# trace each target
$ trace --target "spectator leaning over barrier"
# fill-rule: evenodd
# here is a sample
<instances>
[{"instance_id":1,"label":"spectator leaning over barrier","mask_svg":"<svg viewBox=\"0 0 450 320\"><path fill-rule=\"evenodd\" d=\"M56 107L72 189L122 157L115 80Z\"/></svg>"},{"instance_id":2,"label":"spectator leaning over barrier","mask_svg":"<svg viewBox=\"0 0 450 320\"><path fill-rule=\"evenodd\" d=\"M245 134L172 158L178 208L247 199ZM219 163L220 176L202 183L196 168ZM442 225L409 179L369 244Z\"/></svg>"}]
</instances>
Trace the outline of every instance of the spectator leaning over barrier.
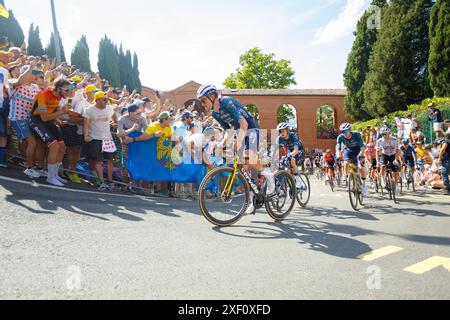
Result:
<instances>
[{"instance_id":1,"label":"spectator leaning over barrier","mask_svg":"<svg viewBox=\"0 0 450 320\"><path fill-rule=\"evenodd\" d=\"M9 74L8 70L0 66L0 167L7 168L7 153L6 155L8 131L7 133L7 121L9 109L9 94L10 96L9 79L8 81Z\"/></svg>"},{"instance_id":2,"label":"spectator leaning over barrier","mask_svg":"<svg viewBox=\"0 0 450 320\"><path fill-rule=\"evenodd\" d=\"M95 172L101 183L98 191L111 191L114 189L113 178L113 173L114 165L113 161L116 154L117 149L111 133L111 121L117 123L117 118L113 109L113 108L108 107L108 98L106 92L100 91L95 94L95 100L96 104L87 109L84 116L84 139L87 144L86 149L88 161L89 160L91 169L95 168ZM107 160L107 174L108 182L104 182L103 165L103 161Z\"/></svg>"},{"instance_id":3,"label":"spectator leaning over barrier","mask_svg":"<svg viewBox=\"0 0 450 320\"><path fill-rule=\"evenodd\" d=\"M127 109L128 114L123 116L119 119L118 126L118 137L122 139L127 138L131 134L135 132L139 132L144 133L148 126L146 118L143 115L143 108L135 104L131 104ZM147 184L143 185L141 181L132 181L133 187L140 188L146 188ZM135 191L140 191L139 189Z\"/></svg>"},{"instance_id":4,"label":"spectator leaning over barrier","mask_svg":"<svg viewBox=\"0 0 450 320\"><path fill-rule=\"evenodd\" d=\"M441 147L439 157L439 164L442 164L441 172L442 180L445 186L445 192L450 195L450 183L449 179L450 171L450 129L445 135L445 139Z\"/></svg>"},{"instance_id":5,"label":"spectator leaning over barrier","mask_svg":"<svg viewBox=\"0 0 450 320\"><path fill-rule=\"evenodd\" d=\"M172 125L172 120L171 116L169 112L162 112L159 116L159 121L155 122L148 126L148 127L144 134L136 138L128 138L123 141L125 145L136 142L147 141L156 138L162 138L163 140L172 139L172 133L173 133L171 125ZM162 195L166 196L167 194L168 187L167 183L158 183L157 186L158 191Z\"/></svg>"},{"instance_id":6,"label":"spectator leaning over barrier","mask_svg":"<svg viewBox=\"0 0 450 320\"><path fill-rule=\"evenodd\" d=\"M30 66L25 66L21 68L21 74L18 79L12 81L14 92L11 98L10 105L9 119L12 127L15 131L19 140L25 142L26 148L25 152L27 169L23 172L29 177L35 179L45 175L44 169L45 147L33 133L30 127L30 119L34 101L44 84L44 73L40 70L35 69L35 65ZM35 167L35 158L37 155L39 166Z\"/></svg>"},{"instance_id":7,"label":"spectator leaning over barrier","mask_svg":"<svg viewBox=\"0 0 450 320\"><path fill-rule=\"evenodd\" d=\"M61 99L67 98L71 90L71 83L61 77L54 82L54 87L49 87L37 94L32 111L32 115L30 119L30 126L33 131L39 138L49 149L48 160L48 174L47 183L57 186L63 186L68 182L59 176L59 169L62 165L63 160L66 148L63 141L60 126L61 122L58 118L68 113L72 110L69 106L65 106L59 110L58 109Z\"/></svg>"},{"instance_id":8,"label":"spectator leaning over barrier","mask_svg":"<svg viewBox=\"0 0 450 320\"><path fill-rule=\"evenodd\" d=\"M82 124L84 120L80 113L74 111L74 106L79 103L84 98L78 96L76 84L72 84L70 88L72 88L68 98L61 100L60 107L69 106L73 111L71 111L60 119L63 120L63 125L61 128L63 139L67 149L67 157L68 161L67 166L70 172L67 174L69 178L73 183L80 184L82 183L80 178L76 172L76 166L80 158L81 152L81 148L84 143L83 134L80 134L78 126Z\"/></svg>"},{"instance_id":9,"label":"spectator leaning over barrier","mask_svg":"<svg viewBox=\"0 0 450 320\"><path fill-rule=\"evenodd\" d=\"M431 103L428 105L430 112L430 114L428 119L433 122L433 129L436 134L437 138L441 137L443 136L444 124L444 120L441 112L438 108L437 110L435 103Z\"/></svg>"}]
</instances>

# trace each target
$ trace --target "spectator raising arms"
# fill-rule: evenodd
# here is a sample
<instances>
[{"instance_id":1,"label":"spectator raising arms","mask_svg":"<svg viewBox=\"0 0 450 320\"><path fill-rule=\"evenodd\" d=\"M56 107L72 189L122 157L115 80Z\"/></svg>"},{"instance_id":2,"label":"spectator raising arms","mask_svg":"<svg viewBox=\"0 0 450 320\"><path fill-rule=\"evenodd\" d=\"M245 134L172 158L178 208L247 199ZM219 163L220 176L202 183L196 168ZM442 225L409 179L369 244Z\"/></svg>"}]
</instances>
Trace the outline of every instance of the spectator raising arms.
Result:
<instances>
[{"instance_id":1,"label":"spectator raising arms","mask_svg":"<svg viewBox=\"0 0 450 320\"><path fill-rule=\"evenodd\" d=\"M113 173L114 165L113 161L117 150L110 130L111 122L117 123L117 118L114 110L112 107L108 107L108 98L105 92L100 91L95 94L95 105L90 107L85 113L84 118L84 139L87 144L86 148L87 152L87 158L90 162L91 169L95 169L95 172L102 183L99 188L100 191L110 191L114 189L113 178ZM103 161L107 160L107 173L108 183L105 184L103 170Z\"/></svg>"}]
</instances>

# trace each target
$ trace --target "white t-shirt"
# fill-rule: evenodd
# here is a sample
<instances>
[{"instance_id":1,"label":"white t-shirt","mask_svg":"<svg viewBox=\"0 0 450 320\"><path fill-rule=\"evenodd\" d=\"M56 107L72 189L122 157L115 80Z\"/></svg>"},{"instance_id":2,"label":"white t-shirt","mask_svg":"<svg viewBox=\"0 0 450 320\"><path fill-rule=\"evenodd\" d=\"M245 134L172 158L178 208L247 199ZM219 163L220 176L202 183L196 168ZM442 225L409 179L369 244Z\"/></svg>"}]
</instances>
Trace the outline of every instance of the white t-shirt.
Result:
<instances>
[{"instance_id":1,"label":"white t-shirt","mask_svg":"<svg viewBox=\"0 0 450 320\"><path fill-rule=\"evenodd\" d=\"M79 114L84 117L88 108L89 108L93 105L84 98L75 105L74 106L73 111ZM83 135L83 125L77 125L78 127L78 132L76 132L80 135Z\"/></svg>"},{"instance_id":2,"label":"white t-shirt","mask_svg":"<svg viewBox=\"0 0 450 320\"><path fill-rule=\"evenodd\" d=\"M110 127L110 123L113 118L114 114L114 110L108 106L104 109L98 109L95 105L90 107L89 107L85 113L84 117L89 119L90 123L89 130L89 137L95 140L112 140L112 136Z\"/></svg>"},{"instance_id":3,"label":"white t-shirt","mask_svg":"<svg viewBox=\"0 0 450 320\"><path fill-rule=\"evenodd\" d=\"M9 91L9 85L8 74L9 74L8 70L4 69L5 68L0 67L0 108L2 108L3 104L4 94L3 90L5 85Z\"/></svg>"}]
</instances>

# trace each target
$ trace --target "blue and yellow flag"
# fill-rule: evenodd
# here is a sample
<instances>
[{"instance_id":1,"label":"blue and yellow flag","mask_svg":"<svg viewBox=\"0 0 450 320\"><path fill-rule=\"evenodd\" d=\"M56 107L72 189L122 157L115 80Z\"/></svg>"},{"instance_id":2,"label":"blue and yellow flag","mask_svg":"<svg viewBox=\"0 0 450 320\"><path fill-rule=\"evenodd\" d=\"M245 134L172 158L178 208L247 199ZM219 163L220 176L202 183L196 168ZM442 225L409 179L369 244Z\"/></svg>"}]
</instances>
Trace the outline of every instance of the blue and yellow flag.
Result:
<instances>
[{"instance_id":1,"label":"blue and yellow flag","mask_svg":"<svg viewBox=\"0 0 450 320\"><path fill-rule=\"evenodd\" d=\"M7 9L6 9L4 4L4 0L0 0L0 16L1 16L7 19L9 18L9 13Z\"/></svg>"},{"instance_id":2,"label":"blue and yellow flag","mask_svg":"<svg viewBox=\"0 0 450 320\"><path fill-rule=\"evenodd\" d=\"M193 159L188 155L184 156L178 155L174 151L172 141L159 139L153 139L148 141L130 144L128 147L128 154L127 169L132 179L136 181L139 180L154 182L198 183L200 184L203 178L206 174L206 166L194 163ZM130 137L137 137L141 133L132 133Z\"/></svg>"}]
</instances>

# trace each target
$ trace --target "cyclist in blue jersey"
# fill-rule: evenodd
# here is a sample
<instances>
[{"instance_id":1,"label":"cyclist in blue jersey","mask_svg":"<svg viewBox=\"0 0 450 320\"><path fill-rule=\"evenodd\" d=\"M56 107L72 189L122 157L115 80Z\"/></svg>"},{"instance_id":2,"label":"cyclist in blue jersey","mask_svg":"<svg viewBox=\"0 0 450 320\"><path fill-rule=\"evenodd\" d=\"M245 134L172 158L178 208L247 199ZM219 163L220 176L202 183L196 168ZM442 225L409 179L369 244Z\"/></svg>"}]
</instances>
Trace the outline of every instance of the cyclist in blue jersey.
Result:
<instances>
[{"instance_id":1,"label":"cyclist in blue jersey","mask_svg":"<svg viewBox=\"0 0 450 320\"><path fill-rule=\"evenodd\" d=\"M352 132L352 125L348 123L343 123L340 128L341 133L337 140L337 149L344 161L344 170L348 176L348 162L352 162L358 165L361 178L363 183L362 192L365 197L369 193L367 192L366 183L367 173L365 169L358 160L364 158L365 144L360 133L358 132Z\"/></svg>"},{"instance_id":2,"label":"cyclist in blue jersey","mask_svg":"<svg viewBox=\"0 0 450 320\"><path fill-rule=\"evenodd\" d=\"M401 142L404 144L400 147L400 149L402 153L403 165L404 165L403 170L403 175L406 176L406 166L410 166L412 174L414 175L415 169L415 165L417 162L417 153L410 143L409 139L405 139Z\"/></svg>"},{"instance_id":3,"label":"cyclist in blue jersey","mask_svg":"<svg viewBox=\"0 0 450 320\"><path fill-rule=\"evenodd\" d=\"M245 166L260 172L263 170L263 164L257 160L257 154L259 143L259 127L256 122L243 105L237 100L231 97L221 96L218 89L212 85L203 85L198 89L197 96L206 112L207 116L211 114L216 121L220 124L225 131L224 140L217 145L217 150L221 150L225 147L227 142L237 133L236 148L239 151L244 151L245 162ZM268 181L268 188L267 192L269 196L275 192L275 186L274 173L267 169L262 172ZM255 214L255 209L251 200L251 204L245 214Z\"/></svg>"},{"instance_id":4,"label":"cyclist in blue jersey","mask_svg":"<svg viewBox=\"0 0 450 320\"><path fill-rule=\"evenodd\" d=\"M289 162L291 166L292 172L295 178L298 188L304 188L302 181L298 175L299 171L298 164L302 161L305 154L303 142L299 138L297 132L291 132L288 123L281 123L277 128L279 135L277 141L277 145L281 150L280 154L283 154Z\"/></svg>"}]
</instances>

